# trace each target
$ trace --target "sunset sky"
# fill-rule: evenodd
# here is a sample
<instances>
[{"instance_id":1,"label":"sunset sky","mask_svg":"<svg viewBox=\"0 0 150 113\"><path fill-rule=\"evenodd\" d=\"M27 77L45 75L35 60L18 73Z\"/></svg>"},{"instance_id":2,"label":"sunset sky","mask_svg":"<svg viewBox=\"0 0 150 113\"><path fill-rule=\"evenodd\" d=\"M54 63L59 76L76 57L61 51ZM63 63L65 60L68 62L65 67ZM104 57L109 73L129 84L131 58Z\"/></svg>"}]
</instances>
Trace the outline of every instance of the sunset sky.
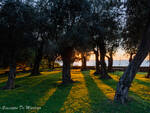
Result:
<instances>
[{"instance_id":1,"label":"sunset sky","mask_svg":"<svg viewBox=\"0 0 150 113\"><path fill-rule=\"evenodd\" d=\"M118 50L114 56L113 55L114 60L128 60L129 59L129 55L126 54L124 50L120 49L118 49ZM95 55L93 54L90 56L90 60L94 60L95 59ZM147 55L146 60L148 60L149 59ZM107 59L106 58L106 60L107 60Z\"/></svg>"},{"instance_id":2,"label":"sunset sky","mask_svg":"<svg viewBox=\"0 0 150 113\"><path fill-rule=\"evenodd\" d=\"M118 50L114 56L113 57L114 62L116 60L122 61L125 60L128 62L115 62L115 64L113 64L118 66L119 65L128 65L129 55L126 54L124 50L120 49L118 49ZM95 60L95 54L93 53L91 53L91 55L88 61L87 60L87 65L88 65L92 66L96 64L94 62ZM73 65L77 66L81 66L82 64L82 62L81 61L77 61L76 63L75 61ZM149 66L150 64L150 63L146 61L147 62L143 62L143 66ZM149 60L149 59L148 55L145 60ZM107 58L106 59L107 61ZM91 61L93 62L90 62Z\"/></svg>"}]
</instances>

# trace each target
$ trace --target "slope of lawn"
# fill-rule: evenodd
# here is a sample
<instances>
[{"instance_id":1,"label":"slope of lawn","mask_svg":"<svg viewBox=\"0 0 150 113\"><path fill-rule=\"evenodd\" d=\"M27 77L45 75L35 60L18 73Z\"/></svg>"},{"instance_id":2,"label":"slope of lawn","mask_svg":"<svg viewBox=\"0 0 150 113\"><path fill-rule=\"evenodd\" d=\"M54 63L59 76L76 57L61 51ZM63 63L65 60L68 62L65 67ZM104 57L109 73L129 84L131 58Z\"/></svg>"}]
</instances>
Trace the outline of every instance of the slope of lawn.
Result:
<instances>
[{"instance_id":1,"label":"slope of lawn","mask_svg":"<svg viewBox=\"0 0 150 113\"><path fill-rule=\"evenodd\" d=\"M61 71L44 72L43 71L41 75L32 77L28 77L29 73L24 74L22 73L18 74L16 78L16 84L17 88L12 90L0 90L0 113L84 113L140 113L150 113L150 79L143 78L146 73L138 73L130 90L129 95L129 101L126 105L122 105L115 103L113 103L113 99L118 79L124 73L120 72L109 73L113 79L109 80L100 80L98 76L93 75L94 70L86 71L81 72L80 70L72 70L72 78L75 82L71 84L61 84ZM4 76L0 78L0 87L4 86L7 79L8 78ZM5 106L8 107L14 107L19 108L16 110L4 110L1 108Z\"/></svg>"}]
</instances>

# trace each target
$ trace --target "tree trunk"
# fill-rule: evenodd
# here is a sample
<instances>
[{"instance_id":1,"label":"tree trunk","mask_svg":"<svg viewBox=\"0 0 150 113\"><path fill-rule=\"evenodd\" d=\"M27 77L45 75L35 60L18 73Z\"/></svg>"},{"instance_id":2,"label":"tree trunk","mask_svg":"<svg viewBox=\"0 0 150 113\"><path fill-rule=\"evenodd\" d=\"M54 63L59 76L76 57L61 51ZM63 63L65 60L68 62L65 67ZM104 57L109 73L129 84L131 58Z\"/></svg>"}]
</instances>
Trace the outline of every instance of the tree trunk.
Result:
<instances>
[{"instance_id":1,"label":"tree trunk","mask_svg":"<svg viewBox=\"0 0 150 113\"><path fill-rule=\"evenodd\" d=\"M62 54L63 66L62 75L62 79L63 83L68 83L73 82L71 78L71 71L70 73L71 68L71 64L72 52L72 48L66 48Z\"/></svg>"},{"instance_id":2,"label":"tree trunk","mask_svg":"<svg viewBox=\"0 0 150 113\"><path fill-rule=\"evenodd\" d=\"M50 58L48 58L48 67L50 70L52 66Z\"/></svg>"},{"instance_id":3,"label":"tree trunk","mask_svg":"<svg viewBox=\"0 0 150 113\"><path fill-rule=\"evenodd\" d=\"M113 64L113 46L109 52L109 56L105 56L108 58L108 72L113 72L113 68L112 70Z\"/></svg>"},{"instance_id":4,"label":"tree trunk","mask_svg":"<svg viewBox=\"0 0 150 113\"><path fill-rule=\"evenodd\" d=\"M51 71L52 70L56 67L54 67L55 61L48 61L48 67Z\"/></svg>"},{"instance_id":5,"label":"tree trunk","mask_svg":"<svg viewBox=\"0 0 150 113\"><path fill-rule=\"evenodd\" d=\"M150 51L149 54L149 64L148 75L147 73L146 78L150 78Z\"/></svg>"},{"instance_id":6,"label":"tree trunk","mask_svg":"<svg viewBox=\"0 0 150 113\"><path fill-rule=\"evenodd\" d=\"M51 58L48 58L48 68L51 70L53 70L53 62Z\"/></svg>"},{"instance_id":7,"label":"tree trunk","mask_svg":"<svg viewBox=\"0 0 150 113\"><path fill-rule=\"evenodd\" d=\"M55 69L55 61L52 61L52 70Z\"/></svg>"},{"instance_id":8,"label":"tree trunk","mask_svg":"<svg viewBox=\"0 0 150 113\"><path fill-rule=\"evenodd\" d=\"M43 52L44 41L43 40L40 44L40 47L37 48L36 55L33 68L30 76L36 76L40 74L39 70L41 61L42 60Z\"/></svg>"},{"instance_id":9,"label":"tree trunk","mask_svg":"<svg viewBox=\"0 0 150 113\"><path fill-rule=\"evenodd\" d=\"M146 76L146 78L150 78L150 68L149 66L148 73Z\"/></svg>"},{"instance_id":10,"label":"tree trunk","mask_svg":"<svg viewBox=\"0 0 150 113\"><path fill-rule=\"evenodd\" d=\"M94 75L96 75L100 74L100 65L99 67L100 63L99 58L99 54L98 50L94 50L95 57L96 65L96 72L95 70Z\"/></svg>"},{"instance_id":11,"label":"tree trunk","mask_svg":"<svg viewBox=\"0 0 150 113\"><path fill-rule=\"evenodd\" d=\"M15 50L13 51L11 51L10 54L9 59L10 57L9 65L9 69L10 67L8 75L8 80L6 84L7 85L2 88L5 89L14 89L15 88L15 84L16 70L16 54Z\"/></svg>"},{"instance_id":12,"label":"tree trunk","mask_svg":"<svg viewBox=\"0 0 150 113\"><path fill-rule=\"evenodd\" d=\"M130 53L129 63L130 62L131 62L133 57L133 53Z\"/></svg>"},{"instance_id":13,"label":"tree trunk","mask_svg":"<svg viewBox=\"0 0 150 113\"><path fill-rule=\"evenodd\" d=\"M52 70L55 68L55 61L57 57L53 57L52 59L52 57L48 57L48 68Z\"/></svg>"},{"instance_id":14,"label":"tree trunk","mask_svg":"<svg viewBox=\"0 0 150 113\"><path fill-rule=\"evenodd\" d=\"M114 99L114 101L119 102L123 104L127 101L128 97L128 91L135 76L142 62L143 62L147 55L149 51L150 45L150 36L149 38L150 30L150 24L148 24L148 26L144 35L141 43L139 47L139 49L136 55L132 61L131 61L129 65L125 71L123 75L120 79L118 83Z\"/></svg>"},{"instance_id":15,"label":"tree trunk","mask_svg":"<svg viewBox=\"0 0 150 113\"><path fill-rule=\"evenodd\" d=\"M113 68L112 70L113 64L113 58L111 54L108 58L107 56L108 60L108 72L113 72Z\"/></svg>"},{"instance_id":16,"label":"tree trunk","mask_svg":"<svg viewBox=\"0 0 150 113\"><path fill-rule=\"evenodd\" d=\"M103 40L102 39L99 47L100 49L100 58L101 72L101 77L99 78L104 79L111 79L111 78L107 73L106 65L105 61L106 51L105 44Z\"/></svg>"},{"instance_id":17,"label":"tree trunk","mask_svg":"<svg viewBox=\"0 0 150 113\"><path fill-rule=\"evenodd\" d=\"M82 64L81 71L86 71L87 70L86 65L86 55L85 57L84 53L82 53Z\"/></svg>"}]
</instances>

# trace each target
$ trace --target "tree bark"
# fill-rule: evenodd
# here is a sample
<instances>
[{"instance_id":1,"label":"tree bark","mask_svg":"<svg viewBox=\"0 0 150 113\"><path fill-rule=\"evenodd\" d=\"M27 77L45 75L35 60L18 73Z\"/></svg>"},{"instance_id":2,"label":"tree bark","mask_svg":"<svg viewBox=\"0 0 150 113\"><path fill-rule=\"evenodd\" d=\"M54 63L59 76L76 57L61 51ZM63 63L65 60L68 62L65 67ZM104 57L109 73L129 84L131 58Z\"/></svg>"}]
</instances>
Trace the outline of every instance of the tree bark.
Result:
<instances>
[{"instance_id":1,"label":"tree bark","mask_svg":"<svg viewBox=\"0 0 150 113\"><path fill-rule=\"evenodd\" d=\"M146 76L146 78L150 78L150 68L149 66L148 73Z\"/></svg>"},{"instance_id":2,"label":"tree bark","mask_svg":"<svg viewBox=\"0 0 150 113\"><path fill-rule=\"evenodd\" d=\"M82 64L81 71L86 71L87 70L86 63L86 55L85 57L84 53L82 53Z\"/></svg>"},{"instance_id":3,"label":"tree bark","mask_svg":"<svg viewBox=\"0 0 150 113\"><path fill-rule=\"evenodd\" d=\"M62 79L63 83L69 83L73 82L71 78L71 74L70 69L71 71L71 65L72 51L73 51L72 48L68 48L64 49L64 50L62 54L63 66L62 75Z\"/></svg>"},{"instance_id":4,"label":"tree bark","mask_svg":"<svg viewBox=\"0 0 150 113\"><path fill-rule=\"evenodd\" d=\"M129 63L130 62L131 62L133 58L133 53L130 53Z\"/></svg>"},{"instance_id":5,"label":"tree bark","mask_svg":"<svg viewBox=\"0 0 150 113\"><path fill-rule=\"evenodd\" d=\"M49 58L48 58L48 67L51 71L52 70L54 69L54 65L55 59Z\"/></svg>"},{"instance_id":6,"label":"tree bark","mask_svg":"<svg viewBox=\"0 0 150 113\"><path fill-rule=\"evenodd\" d=\"M105 56L108 58L108 72L113 72L113 68L112 70L113 64L113 56L111 51L109 54L109 56Z\"/></svg>"},{"instance_id":7,"label":"tree bark","mask_svg":"<svg viewBox=\"0 0 150 113\"><path fill-rule=\"evenodd\" d=\"M53 60L49 61L48 62L48 67L51 71L52 70L56 67L54 67L55 61L51 61Z\"/></svg>"},{"instance_id":8,"label":"tree bark","mask_svg":"<svg viewBox=\"0 0 150 113\"><path fill-rule=\"evenodd\" d=\"M144 33L142 41L139 47L139 49L136 55L132 61L131 61L129 65L125 71L123 75L120 79L118 83L114 99L114 101L119 102L123 104L126 102L127 102L128 96L128 91L135 76L142 62L143 62L147 55L149 51L150 47L150 36L149 38L150 30L150 24L148 24L146 31Z\"/></svg>"},{"instance_id":9,"label":"tree bark","mask_svg":"<svg viewBox=\"0 0 150 113\"><path fill-rule=\"evenodd\" d=\"M15 84L16 70L16 54L15 50L13 51L14 50L10 51L10 54L9 59L10 57L9 63L9 67L8 80L6 84L7 85L2 88L4 89L14 89L15 88Z\"/></svg>"},{"instance_id":10,"label":"tree bark","mask_svg":"<svg viewBox=\"0 0 150 113\"><path fill-rule=\"evenodd\" d=\"M96 75L100 74L100 67L99 54L98 50L94 50L95 57L96 67L96 72L95 70L94 75Z\"/></svg>"},{"instance_id":11,"label":"tree bark","mask_svg":"<svg viewBox=\"0 0 150 113\"><path fill-rule=\"evenodd\" d=\"M99 78L104 79L111 79L111 78L108 74L107 72L105 60L106 52L105 44L103 40L101 40L101 42L99 46L100 50L100 58L101 72L101 77Z\"/></svg>"},{"instance_id":12,"label":"tree bark","mask_svg":"<svg viewBox=\"0 0 150 113\"><path fill-rule=\"evenodd\" d=\"M40 47L37 48L36 55L33 68L30 76L36 76L40 74L39 70L41 61L43 56L43 50L44 42L43 40L40 44Z\"/></svg>"},{"instance_id":13,"label":"tree bark","mask_svg":"<svg viewBox=\"0 0 150 113\"><path fill-rule=\"evenodd\" d=\"M52 67L51 60L52 59L48 58L48 68L51 69Z\"/></svg>"},{"instance_id":14,"label":"tree bark","mask_svg":"<svg viewBox=\"0 0 150 113\"><path fill-rule=\"evenodd\" d=\"M52 70L55 69L55 61L52 61Z\"/></svg>"}]
</instances>

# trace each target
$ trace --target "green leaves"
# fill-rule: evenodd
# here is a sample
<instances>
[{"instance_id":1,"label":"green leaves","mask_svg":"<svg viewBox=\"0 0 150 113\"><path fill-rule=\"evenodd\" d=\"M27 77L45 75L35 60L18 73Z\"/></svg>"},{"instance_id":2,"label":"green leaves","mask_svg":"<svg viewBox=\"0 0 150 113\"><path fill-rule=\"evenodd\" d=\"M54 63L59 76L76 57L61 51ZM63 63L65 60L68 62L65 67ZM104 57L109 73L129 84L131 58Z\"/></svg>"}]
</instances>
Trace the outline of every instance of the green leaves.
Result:
<instances>
[{"instance_id":1,"label":"green leaves","mask_svg":"<svg viewBox=\"0 0 150 113\"><path fill-rule=\"evenodd\" d=\"M77 48L79 45L82 49L82 45L87 42L83 41L81 41L88 37L88 26L87 28L88 23L86 23L90 10L90 6L87 0L75 0L77 1L69 0L58 0L56 1L52 1L53 5L52 4L51 19L52 21L56 26L57 41L61 50L68 47ZM82 24L84 23L85 25Z\"/></svg>"}]
</instances>

